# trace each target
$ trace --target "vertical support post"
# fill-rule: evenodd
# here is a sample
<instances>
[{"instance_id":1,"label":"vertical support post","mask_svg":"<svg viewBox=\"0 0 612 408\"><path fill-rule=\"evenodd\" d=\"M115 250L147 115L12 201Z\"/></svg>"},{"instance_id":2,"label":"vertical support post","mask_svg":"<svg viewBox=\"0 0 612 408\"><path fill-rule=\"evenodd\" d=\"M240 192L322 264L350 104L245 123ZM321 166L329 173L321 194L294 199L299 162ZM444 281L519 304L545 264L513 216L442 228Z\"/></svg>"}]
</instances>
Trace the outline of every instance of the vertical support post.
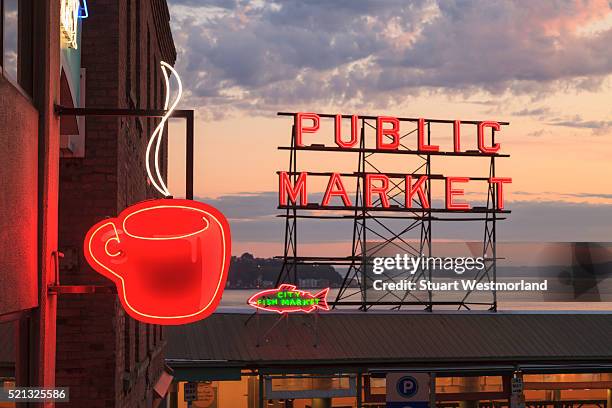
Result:
<instances>
[{"instance_id":1,"label":"vertical support post","mask_svg":"<svg viewBox=\"0 0 612 408\"><path fill-rule=\"evenodd\" d=\"M497 208L498 199L497 194L497 189L494 189L492 197L492 206L493 210L492 217L492 252L493 256L492 271L492 277L493 283L496 283L497 279L496 275L497 257L496 232ZM497 311L497 292L494 284L493 289L493 304L491 310L493 311ZM496 177L495 164L495 156L491 156L491 173L490 178ZM492 145L496 144L495 143L495 131L492 127ZM492 186L489 188L493 188Z\"/></svg>"},{"instance_id":2,"label":"vertical support post","mask_svg":"<svg viewBox=\"0 0 612 408\"><path fill-rule=\"evenodd\" d=\"M186 151L185 164L186 162L185 195L186 199L193 200L194 194L194 124L194 115L193 111L188 111L186 115Z\"/></svg>"},{"instance_id":3,"label":"vertical support post","mask_svg":"<svg viewBox=\"0 0 612 408\"><path fill-rule=\"evenodd\" d=\"M31 327L32 323L29 314L26 316L22 316L17 320L13 322L15 334L15 354L16 358L15 363L15 375L16 385L17 387L30 385L29 378L31 378L32 365L33 363L31 359L33 344L31 336Z\"/></svg>"},{"instance_id":4,"label":"vertical support post","mask_svg":"<svg viewBox=\"0 0 612 408\"><path fill-rule=\"evenodd\" d=\"M290 345L289 339L290 341L289 334L289 317L290 313L284 313L283 316L285 320L285 337L286 347L288 348Z\"/></svg>"},{"instance_id":5,"label":"vertical support post","mask_svg":"<svg viewBox=\"0 0 612 408\"><path fill-rule=\"evenodd\" d=\"M362 373L358 371L356 381L356 394L357 392L356 398L356 402L357 408L362 408Z\"/></svg>"},{"instance_id":6,"label":"vertical support post","mask_svg":"<svg viewBox=\"0 0 612 408\"><path fill-rule=\"evenodd\" d=\"M487 183L487 196L484 233L483 240L483 256L485 259L485 269L480 279L486 277L488 281L494 283L497 281L496 276L497 253L496 246L496 232L497 210L497 190L491 182ZM497 311L497 293L494 286L491 290L492 298L489 309L491 311ZM495 177L495 156L491 155L489 163L489 178ZM463 306L466 306L465 301L471 292L463 298ZM492 130L492 143L494 143L494 130Z\"/></svg>"},{"instance_id":7,"label":"vertical support post","mask_svg":"<svg viewBox=\"0 0 612 408\"><path fill-rule=\"evenodd\" d=\"M430 399L429 404L430 408L435 408L436 406L436 373L430 373Z\"/></svg>"},{"instance_id":8,"label":"vertical support post","mask_svg":"<svg viewBox=\"0 0 612 408\"><path fill-rule=\"evenodd\" d=\"M355 279L360 280L360 275L364 275L362 269L366 267L358 257L362 259L365 251L364 246L362 246L362 235L364 228L361 222L360 209L364 204L362 197L362 190L364 190L365 177L363 175L365 171L362 165L364 152L360 150L358 154L356 185L355 194L356 200L353 215L353 227L351 253L351 262L347 272L345 273L343 281L337 294L333 308L336 308L337 304L344 298L356 294L351 292L348 296L344 294L350 287L350 283ZM361 117L361 141L365 141L365 132L366 120ZM363 300L363 292L366 288L360 282L359 289L360 300ZM363 148L364 144L360 143L360 148ZM361 280L363 280L363 276L361 276Z\"/></svg>"},{"instance_id":9,"label":"vertical support post","mask_svg":"<svg viewBox=\"0 0 612 408\"><path fill-rule=\"evenodd\" d=\"M168 399L168 403L167 408L178 408L178 389L179 385L177 381L173 381L170 386L167 399Z\"/></svg>"},{"instance_id":10,"label":"vertical support post","mask_svg":"<svg viewBox=\"0 0 612 408\"><path fill-rule=\"evenodd\" d=\"M264 379L263 375L259 372L258 379L258 407L260 408L264 408Z\"/></svg>"},{"instance_id":11,"label":"vertical support post","mask_svg":"<svg viewBox=\"0 0 612 408\"><path fill-rule=\"evenodd\" d=\"M319 313L318 309L316 309L314 315L314 345L313 345L315 348L318 347L318 329Z\"/></svg>"},{"instance_id":12,"label":"vertical support post","mask_svg":"<svg viewBox=\"0 0 612 408\"><path fill-rule=\"evenodd\" d=\"M289 205L286 210L283 257L283 263L275 285L277 286L281 283L289 282L297 284L297 235L297 210L294 205L291 209ZM296 137L296 118L294 115L294 124L292 128L290 146L291 146L288 170L290 173L297 170L296 161L296 155L297 153L295 141ZM299 176L298 175L294 174L292 179L295 184ZM294 276L292 280L292 272Z\"/></svg>"},{"instance_id":13,"label":"vertical support post","mask_svg":"<svg viewBox=\"0 0 612 408\"><path fill-rule=\"evenodd\" d=\"M431 258L432 256L431 227L432 215L430 211L427 216L426 225L426 243L428 251L428 257ZM427 182L427 189L428 201L431 205L432 201L431 190L431 155L428 154L426 161L426 173L428 177ZM428 304L427 308L429 311L433 311L433 294L432 290L428 290ZM428 144L431 144L431 122L428 121L427 129ZM428 267L428 279L430 283L432 280L432 269Z\"/></svg>"},{"instance_id":14,"label":"vertical support post","mask_svg":"<svg viewBox=\"0 0 612 408\"><path fill-rule=\"evenodd\" d=\"M256 347L259 347L261 343L261 335L260 316L259 309L256 309L256 317L257 334Z\"/></svg>"},{"instance_id":15,"label":"vertical support post","mask_svg":"<svg viewBox=\"0 0 612 408\"><path fill-rule=\"evenodd\" d=\"M362 232L361 239L361 247L362 257L361 261L362 279L361 286L362 284L362 310L367 311L367 266L368 262L367 253L366 221L367 215L366 202L366 196L367 186L365 185L366 181L366 168L365 149L366 145L365 140L365 125L362 129L362 136L360 142L360 163L363 180L363 193L361 207L362 207L361 216L361 228Z\"/></svg>"},{"instance_id":16,"label":"vertical support post","mask_svg":"<svg viewBox=\"0 0 612 408\"><path fill-rule=\"evenodd\" d=\"M523 379L523 372L517 367L513 373L511 379L511 395L509 403L509 408L525 408L524 384ZM555 401L554 406L559 406Z\"/></svg>"},{"instance_id":17,"label":"vertical support post","mask_svg":"<svg viewBox=\"0 0 612 408\"><path fill-rule=\"evenodd\" d=\"M297 225L298 223L296 202L292 208L293 218L293 236L292 243L293 255L292 253L293 261L292 270L293 274L293 278L291 282L298 286L297 267L297 249L298 245L297 242L298 238L297 233ZM293 131L292 143L291 160L291 167L290 171L294 173L293 177L293 181L294 185L296 184L298 179L297 168L297 146L296 142L297 128L297 115L296 120Z\"/></svg>"},{"instance_id":18,"label":"vertical support post","mask_svg":"<svg viewBox=\"0 0 612 408\"><path fill-rule=\"evenodd\" d=\"M32 46L34 51L32 66L32 78L36 86L32 87L32 100L39 113L38 128L38 158L37 162L38 174L38 224L37 239L38 247L33 249L36 253L38 268L38 308L34 309L31 316L30 336L33 342L31 360L30 383L43 387L51 387L55 386L56 370L56 342L57 296L49 294L47 287L55 282L55 268L50 261L58 247L58 231L57 227L59 195L59 136L60 118L54 113L54 104L59 98L59 89L54 86L44 86L45 83L56 84L60 76L60 51L57 29L59 25L59 9L56 1L37 2L32 9L33 14L31 38L34 42Z\"/></svg>"}]
</instances>

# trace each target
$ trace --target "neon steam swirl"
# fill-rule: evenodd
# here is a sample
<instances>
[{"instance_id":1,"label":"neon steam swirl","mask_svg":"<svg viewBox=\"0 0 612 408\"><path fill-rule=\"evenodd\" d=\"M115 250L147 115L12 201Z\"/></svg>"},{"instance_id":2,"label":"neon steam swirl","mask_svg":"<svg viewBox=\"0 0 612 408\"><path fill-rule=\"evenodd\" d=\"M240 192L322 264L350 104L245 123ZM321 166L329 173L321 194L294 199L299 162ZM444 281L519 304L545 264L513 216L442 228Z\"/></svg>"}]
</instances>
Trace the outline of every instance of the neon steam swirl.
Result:
<instances>
[{"instance_id":1,"label":"neon steam swirl","mask_svg":"<svg viewBox=\"0 0 612 408\"><path fill-rule=\"evenodd\" d=\"M147 145L145 161L147 173L149 179L154 187L163 195L167 197L171 195L161 175L159 164L159 153L164 129L167 121L176 107L182 95L182 83L178 73L174 70L172 66L161 60L161 67L165 82L165 86L166 90L165 95L164 109L166 112L162 117L159 123L152 134ZM170 97L170 88L168 71L176 78L178 85L178 91L176 97L168 109ZM151 170L150 163L151 149L156 142L154 155L155 179Z\"/></svg>"}]
</instances>

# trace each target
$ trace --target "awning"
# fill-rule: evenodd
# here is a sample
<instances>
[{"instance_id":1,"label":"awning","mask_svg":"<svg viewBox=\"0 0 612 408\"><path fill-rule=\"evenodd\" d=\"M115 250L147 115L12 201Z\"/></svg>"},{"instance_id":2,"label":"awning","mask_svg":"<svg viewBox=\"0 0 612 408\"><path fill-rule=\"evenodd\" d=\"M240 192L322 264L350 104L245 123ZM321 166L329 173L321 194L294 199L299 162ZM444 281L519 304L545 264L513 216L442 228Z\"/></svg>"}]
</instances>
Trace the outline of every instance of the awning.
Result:
<instances>
[{"instance_id":1,"label":"awning","mask_svg":"<svg viewBox=\"0 0 612 408\"><path fill-rule=\"evenodd\" d=\"M317 321L310 315L294 315L271 330L266 340L262 337L278 319L278 315L261 314L258 319L250 314L234 313L217 313L206 319L189 325L168 327L166 331L167 338L166 359L170 367L197 367L211 369L215 367L239 367L243 369L269 370L274 368L291 369L359 366L365 369L395 367L435 367L442 368L498 366L511 367L518 365L553 368L559 370L584 366L590 369L612 365L612 313L497 312L414 313L406 312L330 312L320 313Z\"/></svg>"}]
</instances>

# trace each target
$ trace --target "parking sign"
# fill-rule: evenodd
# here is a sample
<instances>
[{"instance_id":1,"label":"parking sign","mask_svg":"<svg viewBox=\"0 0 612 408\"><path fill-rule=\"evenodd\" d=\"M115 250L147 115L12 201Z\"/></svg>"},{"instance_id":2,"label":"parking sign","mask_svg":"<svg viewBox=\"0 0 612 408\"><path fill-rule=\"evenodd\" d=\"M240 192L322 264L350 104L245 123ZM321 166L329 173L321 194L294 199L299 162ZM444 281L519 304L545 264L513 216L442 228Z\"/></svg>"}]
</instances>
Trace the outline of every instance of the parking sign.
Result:
<instances>
[{"instance_id":1,"label":"parking sign","mask_svg":"<svg viewBox=\"0 0 612 408\"><path fill-rule=\"evenodd\" d=\"M429 374L419 373L388 373L386 377L386 394L387 408L428 408L430 395L429 389L430 379Z\"/></svg>"}]
</instances>

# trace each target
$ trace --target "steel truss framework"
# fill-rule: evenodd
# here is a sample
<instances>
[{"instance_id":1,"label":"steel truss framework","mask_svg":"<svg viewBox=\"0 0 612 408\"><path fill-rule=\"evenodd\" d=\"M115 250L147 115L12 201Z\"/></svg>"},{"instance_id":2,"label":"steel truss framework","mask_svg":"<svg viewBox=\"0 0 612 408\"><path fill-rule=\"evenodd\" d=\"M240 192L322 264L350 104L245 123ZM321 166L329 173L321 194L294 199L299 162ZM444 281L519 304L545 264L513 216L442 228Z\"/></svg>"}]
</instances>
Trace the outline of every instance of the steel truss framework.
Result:
<instances>
[{"instance_id":1,"label":"steel truss framework","mask_svg":"<svg viewBox=\"0 0 612 408\"><path fill-rule=\"evenodd\" d=\"M473 290L463 291L457 298L440 300L433 291L373 291L372 286L374 279L390 282L398 282L404 279L415 282L424 279L434 282L438 278L432 268L419 268L414 274L400 273L376 275L372 273L373 256L385 256L391 251L412 256L437 256L431 243L437 222L480 222L484 224L482 251L485 267L471 276L463 275L478 282L496 283L497 275L496 225L510 211L497 209L497 188L488 180L495 175L495 158L510 157L506 154L485 154L478 151L448 152L430 152L411 150L406 144L409 138L417 139L417 118L399 118L401 133L399 150L376 150L366 142L376 140L376 116L359 116L360 134L359 147L348 149L319 145L297 146L295 142L295 113L279 112L279 116L294 116L290 145L277 148L289 152L289 166L287 172L294 186L300 173L298 166L298 152L346 152L357 155L356 171L352 173L340 173L342 177L355 178L356 203L349 207L313 204L302 206L289 200L287 204L278 206L283 212L279 217L285 218L284 244L283 261L277 282L299 284L299 265L329 265L347 270L335 300L329 303L335 308L345 306L365 310L379 306L395 309L406 308L421 308L432 311L435 306L463 309L497 309L497 292L493 289L484 295L479 291L478 298ZM431 180L444 180L444 175L432 173L432 159L438 156L486 157L490 163L487 177L469 177L470 180L479 180L488 184L486 206L474 207L468 210L448 210L444 208L433 208ZM337 257L323 256L299 256L298 224L305 219L322 220L346 220L353 223L351 255ZM380 197L366 208L364 190L365 174L386 174L390 179L388 192L390 208L383 208ZM404 206L405 184L403 180L406 174L412 174L414 178L424 175L428 176L424 190L432 209L423 208L420 202L414 198L411 209ZM413 170L400 173L384 173L376 158L388 156L409 155L418 159ZM425 119L425 139L431 144L432 124L453 124L453 120ZM308 172L309 176L330 176L333 172ZM479 121L461 121L462 125L478 126ZM322 118L335 118L333 114L318 114ZM492 129L491 140L495 144L495 131ZM508 125L507 121L499 124Z\"/></svg>"}]
</instances>

